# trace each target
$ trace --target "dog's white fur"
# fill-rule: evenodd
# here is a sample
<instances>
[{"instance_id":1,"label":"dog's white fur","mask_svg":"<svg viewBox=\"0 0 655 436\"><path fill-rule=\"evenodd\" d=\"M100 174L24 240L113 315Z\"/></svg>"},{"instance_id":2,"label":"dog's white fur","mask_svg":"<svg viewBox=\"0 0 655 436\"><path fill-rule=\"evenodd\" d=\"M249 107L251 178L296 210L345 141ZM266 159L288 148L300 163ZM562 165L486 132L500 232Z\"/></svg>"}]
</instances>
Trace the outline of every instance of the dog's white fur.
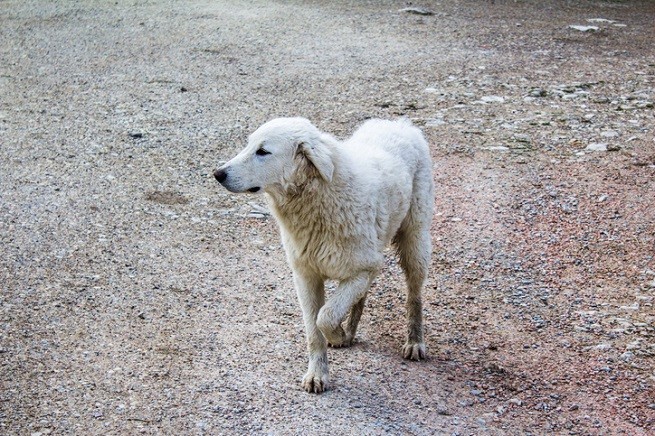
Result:
<instances>
[{"instance_id":1,"label":"dog's white fur","mask_svg":"<svg viewBox=\"0 0 655 436\"><path fill-rule=\"evenodd\" d=\"M301 384L309 392L322 392L328 385L327 345L347 346L352 343L370 285L383 264L383 251L392 241L398 251L408 288L407 304L408 334L403 350L404 358L418 360L426 357L423 337L421 291L425 281L431 253L430 225L433 212L433 183L429 150L421 131L406 120L391 121L369 120L358 129L350 139L343 143L320 131L304 118L279 118L264 124L251 135L245 149L215 172L216 178L231 192L263 191L278 222L303 313L309 352L309 368ZM333 296L326 303L324 285L326 279L335 279L340 282Z\"/></svg>"}]
</instances>

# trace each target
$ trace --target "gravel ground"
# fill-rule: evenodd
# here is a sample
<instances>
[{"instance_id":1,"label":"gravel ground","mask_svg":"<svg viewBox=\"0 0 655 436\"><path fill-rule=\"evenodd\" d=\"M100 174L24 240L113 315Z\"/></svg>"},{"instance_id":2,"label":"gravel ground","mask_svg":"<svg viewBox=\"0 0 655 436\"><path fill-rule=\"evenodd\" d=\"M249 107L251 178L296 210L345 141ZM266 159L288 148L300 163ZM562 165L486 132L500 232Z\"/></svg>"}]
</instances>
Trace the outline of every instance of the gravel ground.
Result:
<instances>
[{"instance_id":1,"label":"gravel ground","mask_svg":"<svg viewBox=\"0 0 655 436\"><path fill-rule=\"evenodd\" d=\"M652 1L458 0L409 4L398 1L335 2L193 1L74 1L1 0L0 5L0 379L0 434L216 434L220 433L323 434L653 434L655 430L655 48L655 5ZM215 167L242 147L249 132L273 116L303 115L325 130L344 138L366 118L407 116L423 128L432 146L437 193L433 261L425 298L427 362L402 360L404 283L394 256L370 292L357 343L351 349L329 350L333 388L321 396L306 394L299 385L306 364L303 323L275 225L257 196L234 196L221 189L210 176ZM424 8L431 16L400 10L409 6Z\"/></svg>"}]
</instances>

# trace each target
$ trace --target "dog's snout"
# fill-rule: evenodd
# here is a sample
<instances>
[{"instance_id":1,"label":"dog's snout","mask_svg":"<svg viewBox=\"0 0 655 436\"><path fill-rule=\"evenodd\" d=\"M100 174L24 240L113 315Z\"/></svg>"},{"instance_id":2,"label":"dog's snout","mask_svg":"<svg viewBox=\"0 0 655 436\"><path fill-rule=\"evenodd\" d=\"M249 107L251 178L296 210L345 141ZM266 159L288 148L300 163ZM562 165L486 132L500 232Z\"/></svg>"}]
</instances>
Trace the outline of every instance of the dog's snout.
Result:
<instances>
[{"instance_id":1,"label":"dog's snout","mask_svg":"<svg viewBox=\"0 0 655 436\"><path fill-rule=\"evenodd\" d=\"M214 176L219 183L223 183L226 180L227 176L227 172L223 169L218 169L214 171Z\"/></svg>"}]
</instances>

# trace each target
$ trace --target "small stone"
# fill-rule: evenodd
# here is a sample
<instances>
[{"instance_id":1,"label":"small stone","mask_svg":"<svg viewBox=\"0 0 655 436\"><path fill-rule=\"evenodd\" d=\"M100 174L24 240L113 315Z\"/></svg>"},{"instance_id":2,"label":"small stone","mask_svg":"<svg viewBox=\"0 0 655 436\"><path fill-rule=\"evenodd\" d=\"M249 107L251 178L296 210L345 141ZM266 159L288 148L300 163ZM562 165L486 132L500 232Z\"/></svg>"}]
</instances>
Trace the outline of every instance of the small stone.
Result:
<instances>
[{"instance_id":1,"label":"small stone","mask_svg":"<svg viewBox=\"0 0 655 436\"><path fill-rule=\"evenodd\" d=\"M483 102L484 103L502 103L506 100L503 97L499 96L483 96L479 101Z\"/></svg>"},{"instance_id":2,"label":"small stone","mask_svg":"<svg viewBox=\"0 0 655 436\"><path fill-rule=\"evenodd\" d=\"M266 219L267 217L267 216L257 212L251 212L246 216L249 218L262 219Z\"/></svg>"},{"instance_id":3,"label":"small stone","mask_svg":"<svg viewBox=\"0 0 655 436\"><path fill-rule=\"evenodd\" d=\"M617 144L609 144L607 147L607 151L611 152L620 151L621 149L621 147Z\"/></svg>"},{"instance_id":4,"label":"small stone","mask_svg":"<svg viewBox=\"0 0 655 436\"><path fill-rule=\"evenodd\" d=\"M575 404L574 404L570 406L568 410L571 411L575 411L579 409L579 405Z\"/></svg>"},{"instance_id":5,"label":"small stone","mask_svg":"<svg viewBox=\"0 0 655 436\"><path fill-rule=\"evenodd\" d=\"M484 150L493 151L509 151L509 148L505 146L491 146L487 147L483 147L482 149Z\"/></svg>"},{"instance_id":6,"label":"small stone","mask_svg":"<svg viewBox=\"0 0 655 436\"><path fill-rule=\"evenodd\" d=\"M585 150L590 151L598 151L602 152L607 151L607 144L605 143L589 143L585 149Z\"/></svg>"},{"instance_id":7,"label":"small stone","mask_svg":"<svg viewBox=\"0 0 655 436\"><path fill-rule=\"evenodd\" d=\"M588 22L592 22L607 23L615 23L615 21L607 19L601 18L593 18L585 20Z\"/></svg>"},{"instance_id":8,"label":"small stone","mask_svg":"<svg viewBox=\"0 0 655 436\"><path fill-rule=\"evenodd\" d=\"M438 406L437 408L437 412L438 414L443 416L447 416L451 415L451 412L444 406Z\"/></svg>"},{"instance_id":9,"label":"small stone","mask_svg":"<svg viewBox=\"0 0 655 436\"><path fill-rule=\"evenodd\" d=\"M586 347L585 346L585 350L590 351L588 350L605 351L612 349L612 345L609 343L603 343L592 346Z\"/></svg>"},{"instance_id":10,"label":"small stone","mask_svg":"<svg viewBox=\"0 0 655 436\"><path fill-rule=\"evenodd\" d=\"M409 7L401 9L400 8L399 12L403 12L411 14L428 16L430 15L434 15L434 12L431 11L425 8L417 7Z\"/></svg>"},{"instance_id":11,"label":"small stone","mask_svg":"<svg viewBox=\"0 0 655 436\"><path fill-rule=\"evenodd\" d=\"M569 144L574 147L580 148L584 145L582 141L582 140L576 138L569 140Z\"/></svg>"},{"instance_id":12,"label":"small stone","mask_svg":"<svg viewBox=\"0 0 655 436\"><path fill-rule=\"evenodd\" d=\"M513 404L517 406L522 406L522 404L523 404L521 400L517 398L513 398L509 400L508 399L508 403Z\"/></svg>"},{"instance_id":13,"label":"small stone","mask_svg":"<svg viewBox=\"0 0 655 436\"><path fill-rule=\"evenodd\" d=\"M526 134L516 134L513 137L515 141L528 144L531 142L531 138L530 135Z\"/></svg>"},{"instance_id":14,"label":"small stone","mask_svg":"<svg viewBox=\"0 0 655 436\"><path fill-rule=\"evenodd\" d=\"M547 91L541 88L534 88L529 92L529 96L534 97L543 97L547 96Z\"/></svg>"},{"instance_id":15,"label":"small stone","mask_svg":"<svg viewBox=\"0 0 655 436\"><path fill-rule=\"evenodd\" d=\"M443 119L437 118L433 119L430 119L426 120L425 126L428 127L437 127L446 124L446 123Z\"/></svg>"},{"instance_id":16,"label":"small stone","mask_svg":"<svg viewBox=\"0 0 655 436\"><path fill-rule=\"evenodd\" d=\"M606 194L602 194L602 195L598 197L597 202L600 202L598 203L604 202L608 199L608 195Z\"/></svg>"},{"instance_id":17,"label":"small stone","mask_svg":"<svg viewBox=\"0 0 655 436\"><path fill-rule=\"evenodd\" d=\"M138 139L143 138L144 134L141 132L129 132L128 134L131 138L136 139Z\"/></svg>"},{"instance_id":18,"label":"small stone","mask_svg":"<svg viewBox=\"0 0 655 436\"><path fill-rule=\"evenodd\" d=\"M594 26L572 25L570 25L569 28L583 32L589 32L598 31L600 27Z\"/></svg>"},{"instance_id":19,"label":"small stone","mask_svg":"<svg viewBox=\"0 0 655 436\"><path fill-rule=\"evenodd\" d=\"M627 351L622 354L621 355L620 357L623 361L628 362L632 360L633 360L635 355L631 351Z\"/></svg>"}]
</instances>

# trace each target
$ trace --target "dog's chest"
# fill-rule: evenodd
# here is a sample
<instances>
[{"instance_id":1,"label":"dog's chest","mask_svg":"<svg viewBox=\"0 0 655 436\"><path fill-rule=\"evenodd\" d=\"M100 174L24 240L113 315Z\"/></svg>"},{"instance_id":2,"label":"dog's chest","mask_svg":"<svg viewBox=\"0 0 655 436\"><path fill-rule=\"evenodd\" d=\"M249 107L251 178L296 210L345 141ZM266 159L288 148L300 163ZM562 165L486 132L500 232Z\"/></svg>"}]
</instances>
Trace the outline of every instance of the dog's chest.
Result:
<instances>
[{"instance_id":1,"label":"dog's chest","mask_svg":"<svg viewBox=\"0 0 655 436\"><path fill-rule=\"evenodd\" d=\"M348 270L362 248L365 239L355 226L351 225L353 219L343 220L318 216L292 217L276 215L280 227L283 244L290 261L294 264L306 266L326 277L338 280Z\"/></svg>"}]
</instances>

